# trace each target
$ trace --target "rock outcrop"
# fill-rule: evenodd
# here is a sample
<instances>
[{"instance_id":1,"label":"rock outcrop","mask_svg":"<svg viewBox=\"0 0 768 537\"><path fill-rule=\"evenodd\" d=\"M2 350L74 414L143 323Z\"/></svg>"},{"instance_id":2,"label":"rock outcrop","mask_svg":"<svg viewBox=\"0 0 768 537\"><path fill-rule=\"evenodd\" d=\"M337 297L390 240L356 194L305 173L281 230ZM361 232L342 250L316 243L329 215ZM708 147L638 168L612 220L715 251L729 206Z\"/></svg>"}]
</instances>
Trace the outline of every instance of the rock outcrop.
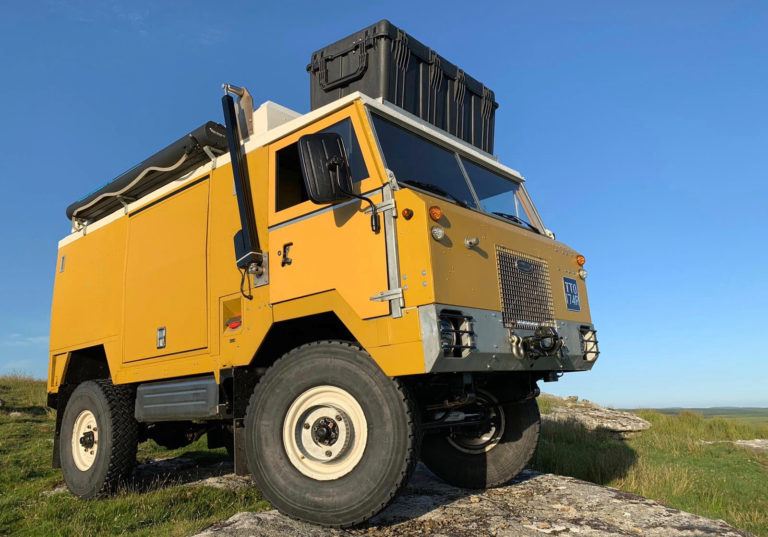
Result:
<instances>
[{"instance_id":1,"label":"rock outcrop","mask_svg":"<svg viewBox=\"0 0 768 537\"><path fill-rule=\"evenodd\" d=\"M753 439L751 440L736 440L732 441L728 440L722 441L700 441L701 445L702 444L730 443L740 447L751 449L757 451L768 451L768 439Z\"/></svg>"},{"instance_id":2,"label":"rock outcrop","mask_svg":"<svg viewBox=\"0 0 768 537\"><path fill-rule=\"evenodd\" d=\"M748 533L736 529L721 521L716 521L676 510L635 495L566 477L526 471L514 482L504 487L481 492L458 489L445 484L420 465L407 487L394 503L364 527L344 531L327 529L292 520L273 510L258 513L244 512L214 525L195 537L280 537L288 535L299 537L339 537L344 536L397 537L431 536L440 537L477 537L484 536L507 537L543 535L569 535L589 537L626 536L678 537L750 537Z\"/></svg>"},{"instance_id":3,"label":"rock outcrop","mask_svg":"<svg viewBox=\"0 0 768 537\"><path fill-rule=\"evenodd\" d=\"M570 403L565 406L558 406L552 409L550 413L542 415L542 420L546 421L569 422L577 423L587 429L607 432L625 438L633 434L651 428L651 423L633 413L604 408L585 401L578 405Z\"/></svg>"}]
</instances>

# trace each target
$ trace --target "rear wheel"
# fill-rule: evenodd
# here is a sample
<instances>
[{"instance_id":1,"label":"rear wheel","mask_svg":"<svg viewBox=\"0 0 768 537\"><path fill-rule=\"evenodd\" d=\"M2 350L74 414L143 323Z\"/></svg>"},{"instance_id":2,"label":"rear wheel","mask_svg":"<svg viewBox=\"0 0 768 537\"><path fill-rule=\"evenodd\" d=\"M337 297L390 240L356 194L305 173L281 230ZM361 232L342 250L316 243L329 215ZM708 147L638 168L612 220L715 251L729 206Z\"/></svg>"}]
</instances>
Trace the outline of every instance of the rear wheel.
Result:
<instances>
[{"instance_id":1,"label":"rear wheel","mask_svg":"<svg viewBox=\"0 0 768 537\"><path fill-rule=\"evenodd\" d=\"M134 415L134 399L132 387L114 386L108 379L83 382L73 392L62 415L60 457L63 476L70 491L78 497L85 499L103 496L115 491L123 481L129 477L136 460L138 427Z\"/></svg>"},{"instance_id":2,"label":"rear wheel","mask_svg":"<svg viewBox=\"0 0 768 537\"><path fill-rule=\"evenodd\" d=\"M298 347L276 362L258 383L250 402L245 422L248 467L259 489L274 506L288 516L328 526L347 527L363 522L384 508L406 482L418 459L419 431L412 403L402 383L385 375L366 352L354 345L342 342L319 342Z\"/></svg>"},{"instance_id":3,"label":"rear wheel","mask_svg":"<svg viewBox=\"0 0 768 537\"><path fill-rule=\"evenodd\" d=\"M462 488L481 489L498 486L511 480L523 470L530 460L538 443L540 428L540 414L535 399L514 403L499 403L497 398L489 392L479 391L476 404L488 417L487 423L480 427L453 427L425 436L421 454L422 459L426 466L439 477L449 483Z\"/></svg>"}]
</instances>

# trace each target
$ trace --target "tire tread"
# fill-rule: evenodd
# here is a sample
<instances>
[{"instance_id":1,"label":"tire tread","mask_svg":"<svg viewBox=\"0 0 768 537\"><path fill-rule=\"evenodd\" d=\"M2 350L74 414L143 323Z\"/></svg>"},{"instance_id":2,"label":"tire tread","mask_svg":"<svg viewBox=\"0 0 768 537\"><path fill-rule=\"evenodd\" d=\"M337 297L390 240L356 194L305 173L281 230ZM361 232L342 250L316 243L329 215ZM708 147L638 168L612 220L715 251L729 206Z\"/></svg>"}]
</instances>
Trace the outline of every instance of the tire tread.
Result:
<instances>
[{"instance_id":1,"label":"tire tread","mask_svg":"<svg viewBox=\"0 0 768 537\"><path fill-rule=\"evenodd\" d=\"M108 469L101 487L95 497L103 497L114 493L123 483L127 481L136 462L138 443L138 426L134 414L134 391L131 386L121 385L114 385L108 378L92 381L98 385L107 401L112 427L112 449L109 455Z\"/></svg>"}]
</instances>

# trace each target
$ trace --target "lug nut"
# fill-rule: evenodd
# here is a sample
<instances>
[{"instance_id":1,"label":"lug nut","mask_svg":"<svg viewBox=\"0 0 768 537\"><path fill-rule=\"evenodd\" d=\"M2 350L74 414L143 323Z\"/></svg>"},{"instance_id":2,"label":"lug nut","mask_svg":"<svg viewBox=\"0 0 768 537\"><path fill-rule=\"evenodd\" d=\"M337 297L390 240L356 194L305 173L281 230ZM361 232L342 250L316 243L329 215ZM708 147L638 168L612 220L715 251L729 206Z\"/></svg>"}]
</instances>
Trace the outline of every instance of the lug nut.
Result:
<instances>
[{"instance_id":1,"label":"lug nut","mask_svg":"<svg viewBox=\"0 0 768 537\"><path fill-rule=\"evenodd\" d=\"M308 429L310 428L310 424L309 423L305 423L303 426L304 429Z\"/></svg>"},{"instance_id":2,"label":"lug nut","mask_svg":"<svg viewBox=\"0 0 768 537\"><path fill-rule=\"evenodd\" d=\"M329 457L332 456L332 452L329 450L328 449L325 453L325 455Z\"/></svg>"},{"instance_id":3,"label":"lug nut","mask_svg":"<svg viewBox=\"0 0 768 537\"><path fill-rule=\"evenodd\" d=\"M335 419L337 420L335 421L342 421L342 416L340 415L336 415Z\"/></svg>"}]
</instances>

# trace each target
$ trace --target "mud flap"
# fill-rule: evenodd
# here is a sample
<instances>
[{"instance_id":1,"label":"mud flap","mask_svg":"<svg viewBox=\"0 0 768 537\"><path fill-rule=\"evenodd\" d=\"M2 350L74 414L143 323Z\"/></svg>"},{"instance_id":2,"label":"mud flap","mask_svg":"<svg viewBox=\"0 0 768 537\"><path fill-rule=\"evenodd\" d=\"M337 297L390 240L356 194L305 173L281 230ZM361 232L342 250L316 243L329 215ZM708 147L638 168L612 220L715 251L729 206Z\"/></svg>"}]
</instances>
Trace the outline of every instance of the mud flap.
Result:
<instances>
[{"instance_id":1,"label":"mud flap","mask_svg":"<svg viewBox=\"0 0 768 537\"><path fill-rule=\"evenodd\" d=\"M235 475L244 476L250 475L247 464L246 447L245 448L246 441L244 423L244 419L233 419L234 453L234 463Z\"/></svg>"}]
</instances>

